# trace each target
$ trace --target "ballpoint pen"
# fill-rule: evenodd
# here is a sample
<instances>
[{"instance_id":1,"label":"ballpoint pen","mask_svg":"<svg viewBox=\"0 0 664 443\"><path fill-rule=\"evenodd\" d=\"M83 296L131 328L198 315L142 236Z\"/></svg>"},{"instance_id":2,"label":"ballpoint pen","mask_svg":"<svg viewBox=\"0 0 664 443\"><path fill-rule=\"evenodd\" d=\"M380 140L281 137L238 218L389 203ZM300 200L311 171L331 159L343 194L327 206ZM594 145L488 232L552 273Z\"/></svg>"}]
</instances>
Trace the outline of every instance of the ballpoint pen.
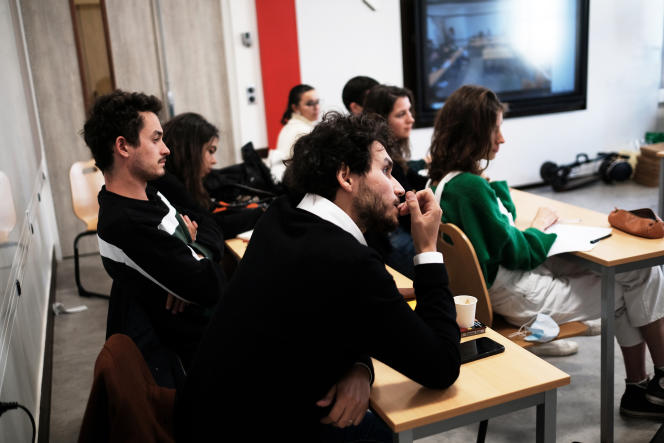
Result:
<instances>
[{"instance_id":1,"label":"ballpoint pen","mask_svg":"<svg viewBox=\"0 0 664 443\"><path fill-rule=\"evenodd\" d=\"M592 244L596 243L604 239L611 237L613 235L610 233L606 235L596 239L590 241L591 245Z\"/></svg>"}]
</instances>

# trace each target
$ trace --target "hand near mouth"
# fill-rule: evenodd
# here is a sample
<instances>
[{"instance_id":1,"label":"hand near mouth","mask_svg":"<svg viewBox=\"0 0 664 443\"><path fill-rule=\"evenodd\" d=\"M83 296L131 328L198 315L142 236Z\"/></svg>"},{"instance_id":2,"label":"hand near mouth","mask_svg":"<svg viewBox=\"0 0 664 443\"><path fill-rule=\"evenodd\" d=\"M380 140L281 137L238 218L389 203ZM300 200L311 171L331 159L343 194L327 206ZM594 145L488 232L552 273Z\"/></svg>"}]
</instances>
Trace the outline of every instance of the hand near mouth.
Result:
<instances>
[{"instance_id":1,"label":"hand near mouth","mask_svg":"<svg viewBox=\"0 0 664 443\"><path fill-rule=\"evenodd\" d=\"M407 210L411 217L411 235L412 235L416 253L435 251L439 225L441 220L442 212L441 208L435 200L433 193L430 189L426 189L416 192L408 191L406 194L406 200Z\"/></svg>"}]
</instances>

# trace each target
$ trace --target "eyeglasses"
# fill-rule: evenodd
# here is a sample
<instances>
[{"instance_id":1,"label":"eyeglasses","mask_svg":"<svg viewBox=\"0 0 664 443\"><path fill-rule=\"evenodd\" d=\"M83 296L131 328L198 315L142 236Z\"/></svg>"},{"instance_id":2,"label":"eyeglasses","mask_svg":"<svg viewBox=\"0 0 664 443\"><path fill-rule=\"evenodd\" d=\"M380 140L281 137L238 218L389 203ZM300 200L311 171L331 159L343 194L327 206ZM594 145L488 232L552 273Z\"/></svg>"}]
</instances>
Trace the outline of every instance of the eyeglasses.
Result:
<instances>
[{"instance_id":1,"label":"eyeglasses","mask_svg":"<svg viewBox=\"0 0 664 443\"><path fill-rule=\"evenodd\" d=\"M320 105L320 100L311 100L306 102L302 105L309 107L315 107Z\"/></svg>"}]
</instances>

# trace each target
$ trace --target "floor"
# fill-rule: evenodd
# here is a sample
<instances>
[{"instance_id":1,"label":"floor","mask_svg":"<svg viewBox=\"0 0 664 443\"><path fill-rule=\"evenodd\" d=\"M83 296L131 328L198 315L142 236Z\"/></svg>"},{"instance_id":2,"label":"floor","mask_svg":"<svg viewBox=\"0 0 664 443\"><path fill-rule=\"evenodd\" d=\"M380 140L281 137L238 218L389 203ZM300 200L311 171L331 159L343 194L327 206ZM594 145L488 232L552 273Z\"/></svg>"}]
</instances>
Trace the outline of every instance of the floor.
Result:
<instances>
[{"instance_id":1,"label":"floor","mask_svg":"<svg viewBox=\"0 0 664 443\"><path fill-rule=\"evenodd\" d=\"M74 283L72 259L64 259L57 267L56 301L69 308L83 304L89 308L83 312L58 315L55 320L52 401L50 432L50 441L57 443L76 441L91 384L95 359L104 342L107 300L79 297ZM580 350L575 356L547 358L549 362L571 375L572 383L558 391L557 442L599 442L600 337L575 337ZM599 183L577 190L557 194L547 187L528 190L541 195L607 213L617 206L624 209L647 207L657 209L657 189L644 187L630 182L613 185ZM487 441L509 443L535 441L535 410L531 409L509 414L489 422ZM652 421L622 418L615 408L615 442L649 442L661 424ZM81 258L81 272L84 287L90 290L109 293L110 281L103 269L98 254ZM420 440L427 443L475 441L477 425L460 428ZM616 406L624 390L624 369L617 344L614 385Z\"/></svg>"}]
</instances>

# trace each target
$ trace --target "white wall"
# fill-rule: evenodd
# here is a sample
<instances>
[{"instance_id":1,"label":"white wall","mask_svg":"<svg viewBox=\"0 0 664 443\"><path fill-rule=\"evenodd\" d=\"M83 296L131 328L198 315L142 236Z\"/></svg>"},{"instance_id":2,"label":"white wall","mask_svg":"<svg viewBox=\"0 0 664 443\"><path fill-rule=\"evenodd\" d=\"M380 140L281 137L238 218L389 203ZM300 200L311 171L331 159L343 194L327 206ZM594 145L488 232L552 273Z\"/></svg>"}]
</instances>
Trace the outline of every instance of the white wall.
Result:
<instances>
[{"instance_id":1,"label":"white wall","mask_svg":"<svg viewBox=\"0 0 664 443\"><path fill-rule=\"evenodd\" d=\"M237 162L241 162L240 147L251 140L256 148L268 147L260 61L259 45L255 5L255 1L247 1L221 0L224 44L227 57L227 73L230 104L234 129L233 135ZM249 48L242 45L241 33L249 32L252 37L253 43ZM249 103L246 91L248 87L254 87L256 100L254 104Z\"/></svg>"},{"instance_id":2,"label":"white wall","mask_svg":"<svg viewBox=\"0 0 664 443\"><path fill-rule=\"evenodd\" d=\"M7 243L0 245L1 257L11 254L9 262L0 262L0 268L9 269L9 273L0 273L0 379L0 401L17 401L32 412L38 427L46 330L53 249L57 246L57 229L51 189L48 176L31 72L28 66L24 30L17 0L0 0L0 53L3 61L0 65L0 95L3 99L0 116L3 139L0 143L0 167L9 177L19 217ZM29 441L32 432L29 420L21 411L4 414L0 419L0 441ZM19 294L16 282L22 287Z\"/></svg>"},{"instance_id":3,"label":"white wall","mask_svg":"<svg viewBox=\"0 0 664 443\"><path fill-rule=\"evenodd\" d=\"M539 182L539 167L548 160L562 164L572 162L578 152L585 152L592 156L600 151L625 147L656 127L658 90L662 49L664 6L660 0L592 0L590 6L587 110L507 119L502 128L507 141L500 155L490 166L488 173L493 179L507 179L514 185ZM399 0L375 0L379 10L373 12L360 0L296 0L298 34L302 80L317 88L323 101L323 110L343 109L340 95L344 83L354 75L369 75L384 83L400 85L403 79ZM417 129L411 137L414 157L422 157L429 147L432 129Z\"/></svg>"},{"instance_id":4,"label":"white wall","mask_svg":"<svg viewBox=\"0 0 664 443\"><path fill-rule=\"evenodd\" d=\"M341 92L347 80L358 75L366 75L374 78L381 83L399 85L403 84L400 13L399 0L375 0L371 2L377 6L377 11L372 11L360 0L296 0L296 17L302 82L310 85L316 88L321 99L323 112L330 110L345 111L341 97Z\"/></svg>"}]
</instances>

